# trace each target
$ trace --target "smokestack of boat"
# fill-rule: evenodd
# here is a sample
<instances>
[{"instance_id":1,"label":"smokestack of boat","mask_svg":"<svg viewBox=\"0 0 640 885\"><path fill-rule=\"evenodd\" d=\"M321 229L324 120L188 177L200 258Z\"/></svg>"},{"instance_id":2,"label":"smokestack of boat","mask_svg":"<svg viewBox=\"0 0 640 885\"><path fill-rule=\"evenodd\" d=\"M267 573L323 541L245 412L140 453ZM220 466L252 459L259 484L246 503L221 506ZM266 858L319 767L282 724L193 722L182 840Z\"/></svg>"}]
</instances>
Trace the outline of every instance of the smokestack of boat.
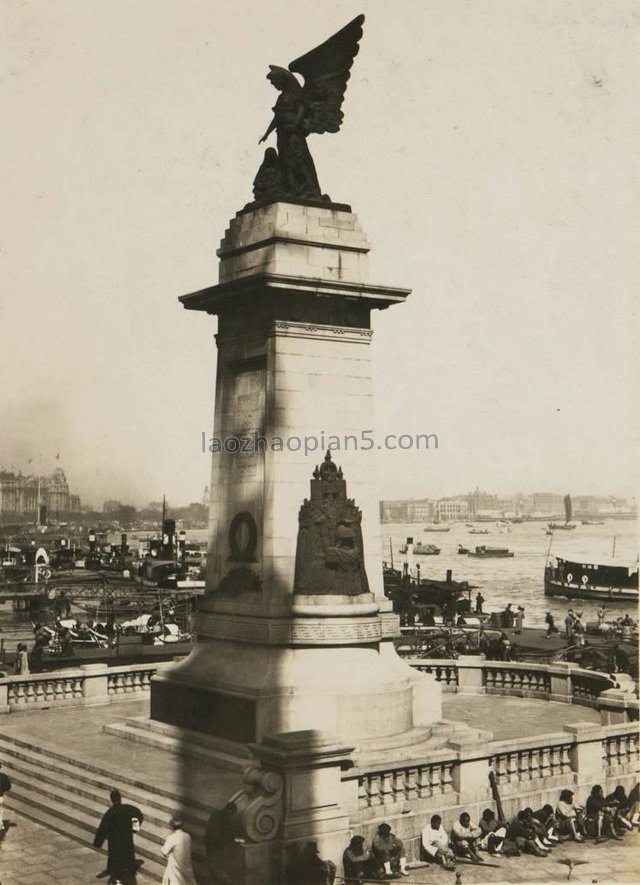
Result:
<instances>
[{"instance_id":1,"label":"smokestack of boat","mask_svg":"<svg viewBox=\"0 0 640 885\"><path fill-rule=\"evenodd\" d=\"M446 582L451 584L452 580L452 571L451 569L447 569L446 574Z\"/></svg>"}]
</instances>

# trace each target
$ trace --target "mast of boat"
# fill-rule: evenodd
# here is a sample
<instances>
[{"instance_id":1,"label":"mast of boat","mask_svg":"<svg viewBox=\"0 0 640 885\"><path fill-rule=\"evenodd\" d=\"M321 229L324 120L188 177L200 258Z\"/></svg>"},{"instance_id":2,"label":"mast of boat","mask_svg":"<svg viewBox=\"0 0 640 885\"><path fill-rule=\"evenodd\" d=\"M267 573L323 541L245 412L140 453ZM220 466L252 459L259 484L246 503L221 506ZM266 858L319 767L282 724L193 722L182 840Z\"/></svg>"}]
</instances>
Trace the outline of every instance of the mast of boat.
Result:
<instances>
[{"instance_id":1,"label":"mast of boat","mask_svg":"<svg viewBox=\"0 0 640 885\"><path fill-rule=\"evenodd\" d=\"M390 536L389 541L390 555L391 565L391 569L395 568L394 567L393 550L392 540Z\"/></svg>"},{"instance_id":2,"label":"mast of boat","mask_svg":"<svg viewBox=\"0 0 640 885\"><path fill-rule=\"evenodd\" d=\"M552 524L550 528L550 538L547 552L546 557L546 563L549 564L551 545L552 547L553 535L554 529Z\"/></svg>"},{"instance_id":3,"label":"mast of boat","mask_svg":"<svg viewBox=\"0 0 640 885\"><path fill-rule=\"evenodd\" d=\"M616 543L616 537L614 534L613 540L612 559L615 559Z\"/></svg>"}]
</instances>

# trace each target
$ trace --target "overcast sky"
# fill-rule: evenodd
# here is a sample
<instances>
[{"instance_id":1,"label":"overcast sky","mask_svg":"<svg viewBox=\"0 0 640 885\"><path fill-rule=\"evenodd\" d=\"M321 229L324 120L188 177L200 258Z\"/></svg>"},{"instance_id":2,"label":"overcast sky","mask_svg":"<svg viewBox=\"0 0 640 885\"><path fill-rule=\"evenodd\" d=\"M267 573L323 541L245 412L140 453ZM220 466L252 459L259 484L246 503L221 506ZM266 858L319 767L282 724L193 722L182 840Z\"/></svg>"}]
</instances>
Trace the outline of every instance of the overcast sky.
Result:
<instances>
[{"instance_id":1,"label":"overcast sky","mask_svg":"<svg viewBox=\"0 0 640 885\"><path fill-rule=\"evenodd\" d=\"M381 497L440 496L474 489L631 494L637 488L638 411L634 398L638 323L639 7L635 1L411 0L393 2L221 2L217 0L3 0L2 97L2 243L0 468L49 471L60 463L75 491L98 506L107 497L138 504L167 495L175 504L199 500L208 481L210 456L201 453L201 432L211 433L214 370L213 318L183 310L176 297L217 282L216 248L231 217L251 199L251 183L263 155L258 142L270 119L276 94L265 78L269 63L284 65L321 42L361 11L366 14L364 35L345 98L343 131L309 139L324 192L352 206L372 242L370 281L413 288L406 304L375 315L374 356L377 433L436 433L439 450L383 453L380 460Z\"/></svg>"}]
</instances>

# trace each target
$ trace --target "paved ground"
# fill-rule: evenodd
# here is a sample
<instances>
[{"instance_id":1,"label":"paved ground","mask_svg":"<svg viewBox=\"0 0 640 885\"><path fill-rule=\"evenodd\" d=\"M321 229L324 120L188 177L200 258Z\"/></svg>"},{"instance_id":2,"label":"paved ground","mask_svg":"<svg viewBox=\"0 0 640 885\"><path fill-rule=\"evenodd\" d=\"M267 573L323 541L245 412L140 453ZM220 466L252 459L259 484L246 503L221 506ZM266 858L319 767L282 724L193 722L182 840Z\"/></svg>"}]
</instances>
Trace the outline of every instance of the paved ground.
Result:
<instances>
[{"instance_id":1,"label":"paved ground","mask_svg":"<svg viewBox=\"0 0 640 885\"><path fill-rule=\"evenodd\" d=\"M565 863L569 858L587 862L575 866L571 872L571 882L584 884L632 883L636 885L640 880L640 833L635 831L626 835L621 843L608 841L601 845L566 843L558 846L547 859L524 856L519 858L499 859L495 866L458 865L461 885L476 883L562 883L567 881L570 867ZM103 853L81 846L69 839L56 834L9 810L8 818L13 824L0 840L0 885L90 885L97 882L94 876L104 868L105 858ZM431 866L413 869L409 877L399 880L408 885L456 885L456 874ZM146 874L143 867L138 877L138 885L156 885L159 880ZM281 885L264 881L264 885Z\"/></svg>"},{"instance_id":2,"label":"paved ground","mask_svg":"<svg viewBox=\"0 0 640 885\"><path fill-rule=\"evenodd\" d=\"M563 726L578 722L600 722L600 712L589 707L544 701L533 701L526 699L504 696L475 696L451 694L443 694L443 715L446 719L462 721L471 726L492 732L495 740L506 740L540 734L546 734L562 732Z\"/></svg>"},{"instance_id":3,"label":"paved ground","mask_svg":"<svg viewBox=\"0 0 640 885\"><path fill-rule=\"evenodd\" d=\"M571 870L571 881L579 883L640 883L640 835L635 831L626 836L623 842L607 842L601 845L568 843L557 847L548 859L528 857L501 859L496 867L459 866L460 883L558 883L567 881L570 868L561 861L572 858L589 861ZM88 885L96 882L95 874L104 868L104 855L48 830L11 811L11 799L9 795L6 816L13 824L0 842L0 885ZM122 741L106 735L96 736L105 722L148 713L147 701L137 701L113 706L4 716L0 724L4 733L39 740L68 749L72 741L79 763L83 758L107 761L111 758L122 758ZM496 739L561 731L564 724L579 721L599 721L598 713L588 708L510 698L444 695L444 716L492 731ZM127 745L129 765L152 784L159 776L155 753L141 746ZM456 885L456 875L433 867L421 867L402 880L410 885ZM138 878L138 885L153 885L159 880L144 873L144 867ZM204 790L213 789L205 775L201 785ZM163 777L166 781L169 766L165 765Z\"/></svg>"}]
</instances>

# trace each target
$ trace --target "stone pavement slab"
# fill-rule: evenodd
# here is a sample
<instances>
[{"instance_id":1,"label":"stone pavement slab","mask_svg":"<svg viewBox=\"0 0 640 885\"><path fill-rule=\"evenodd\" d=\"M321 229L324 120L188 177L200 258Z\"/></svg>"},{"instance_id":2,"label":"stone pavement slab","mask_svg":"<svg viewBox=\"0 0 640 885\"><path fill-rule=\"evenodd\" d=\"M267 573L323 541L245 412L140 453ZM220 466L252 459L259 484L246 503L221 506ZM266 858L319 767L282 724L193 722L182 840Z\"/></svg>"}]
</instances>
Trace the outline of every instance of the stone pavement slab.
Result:
<instances>
[{"instance_id":1,"label":"stone pavement slab","mask_svg":"<svg viewBox=\"0 0 640 885\"><path fill-rule=\"evenodd\" d=\"M600 722L600 715L598 711L590 707L543 700L536 700L506 696L454 694L443 693L443 716L449 720L462 721L471 726L492 732L495 740L499 741L536 735L561 732L564 725L579 722Z\"/></svg>"},{"instance_id":2,"label":"stone pavement slab","mask_svg":"<svg viewBox=\"0 0 640 885\"><path fill-rule=\"evenodd\" d=\"M492 866L459 864L460 885L482 885L489 882L493 885L506 885L573 882L579 885L637 885L640 880L640 834L637 830L626 835L622 842L607 841L597 846L591 842L580 845L570 842L558 845L547 859L525 856L491 860ZM68 838L52 832L17 813L12 813L9 807L7 817L12 825L0 840L0 884L8 885L96 885L95 875L105 867L105 852L81 846ZM456 874L432 865L423 865L410 871L409 877L397 880L408 885L456 885ZM145 872L143 867L138 876L138 885L157 885L160 879ZM588 862L570 868L566 863L569 858ZM282 885L265 881L264 885ZM201 880L197 885L209 885ZM343 885L338 878L337 885Z\"/></svg>"}]
</instances>

